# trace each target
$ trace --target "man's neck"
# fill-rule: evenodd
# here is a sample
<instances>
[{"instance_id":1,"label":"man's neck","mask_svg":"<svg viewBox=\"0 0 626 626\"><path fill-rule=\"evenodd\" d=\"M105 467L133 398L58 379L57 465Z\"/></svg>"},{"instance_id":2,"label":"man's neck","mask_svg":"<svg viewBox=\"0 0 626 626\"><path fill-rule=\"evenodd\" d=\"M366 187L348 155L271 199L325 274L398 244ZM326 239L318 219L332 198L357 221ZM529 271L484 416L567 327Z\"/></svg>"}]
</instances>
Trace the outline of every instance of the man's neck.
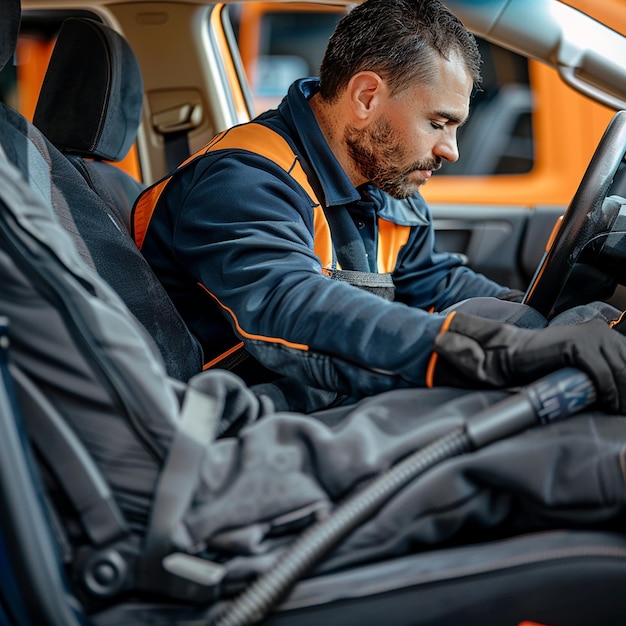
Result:
<instances>
[{"instance_id":1,"label":"man's neck","mask_svg":"<svg viewBox=\"0 0 626 626\"><path fill-rule=\"evenodd\" d=\"M346 144L344 138L345 122L341 114L341 106L340 102L330 104L323 100L318 92L310 98L309 103L321 131L329 147L356 188L363 183L366 182L357 170L347 151Z\"/></svg>"}]
</instances>

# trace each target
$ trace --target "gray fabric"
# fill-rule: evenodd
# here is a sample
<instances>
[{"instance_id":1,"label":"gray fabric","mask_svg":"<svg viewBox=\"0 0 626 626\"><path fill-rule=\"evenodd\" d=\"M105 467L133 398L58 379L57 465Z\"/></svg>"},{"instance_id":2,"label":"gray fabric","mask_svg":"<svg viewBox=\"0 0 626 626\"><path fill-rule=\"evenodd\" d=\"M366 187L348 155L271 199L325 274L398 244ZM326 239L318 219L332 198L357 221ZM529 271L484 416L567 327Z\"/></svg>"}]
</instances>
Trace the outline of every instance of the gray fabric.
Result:
<instances>
[{"instance_id":1,"label":"gray fabric","mask_svg":"<svg viewBox=\"0 0 626 626\"><path fill-rule=\"evenodd\" d=\"M601 301L597 301L586 304L576 306L555 316L550 322L551 326L569 325L583 322L595 319L600 319L608 323L617 321L620 317L622 312L611 305Z\"/></svg>"},{"instance_id":2,"label":"gray fabric","mask_svg":"<svg viewBox=\"0 0 626 626\"><path fill-rule=\"evenodd\" d=\"M523 328L542 328L548 325L548 321L544 316L534 309L527 305L494 297L477 297L461 301L442 311L443 315L453 311L457 311L478 316L487 319L504 322Z\"/></svg>"},{"instance_id":3,"label":"gray fabric","mask_svg":"<svg viewBox=\"0 0 626 626\"><path fill-rule=\"evenodd\" d=\"M24 185L5 159L0 159L0 280L3 312L10 317L13 361L35 381L79 435L109 481L124 513L139 532L145 529L154 487L178 422L180 386L165 375L148 338L113 291L85 265L52 214ZM263 403L234 377L219 378L227 373L205 372L196 379L198 388L216 398L215 411L229 422L248 423L235 437L222 438L208 445L202 461L192 504L184 519L187 541L225 564L232 578L271 568L287 544L314 520L327 516L341 499L372 477L504 396L506 392L467 392L446 389L394 391L318 417L281 413L263 416ZM413 481L335 551L320 569L329 570L449 543L482 541L539 528L623 528L626 504L623 466L626 418L590 413L563 423L529 431L469 455L446 461L423 478Z\"/></svg>"},{"instance_id":4,"label":"gray fabric","mask_svg":"<svg viewBox=\"0 0 626 626\"><path fill-rule=\"evenodd\" d=\"M323 517L347 494L362 481L427 443L502 396L496 393L454 395L450 389L393 391L360 403L331 427L311 420L277 415L268 417L241 433L237 442L217 442L205 474L213 478L199 494L196 506L186 518L194 536L210 537L207 550L231 557L227 564L231 578L247 578L251 572L263 572L272 569L286 547L314 517ZM326 572L443 546L490 541L502 537L553 528L598 528L622 530L626 521L626 479L623 468L626 438L626 418L590 413L544 428L538 428L444 463L408 485L371 520L353 532L320 566L317 572Z\"/></svg>"}]
</instances>

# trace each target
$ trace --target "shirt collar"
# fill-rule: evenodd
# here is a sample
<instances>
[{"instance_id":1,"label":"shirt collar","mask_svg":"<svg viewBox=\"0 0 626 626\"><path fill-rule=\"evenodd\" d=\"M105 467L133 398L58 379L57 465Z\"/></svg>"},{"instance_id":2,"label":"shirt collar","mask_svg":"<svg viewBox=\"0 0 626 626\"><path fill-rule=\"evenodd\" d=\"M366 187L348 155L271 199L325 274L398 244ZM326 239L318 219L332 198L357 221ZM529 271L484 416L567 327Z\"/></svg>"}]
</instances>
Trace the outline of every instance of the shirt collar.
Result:
<instances>
[{"instance_id":1,"label":"shirt collar","mask_svg":"<svg viewBox=\"0 0 626 626\"><path fill-rule=\"evenodd\" d=\"M377 215L381 218L403 226L410 226L425 225L429 224L430 218L430 213L427 203L418 191L408 198L402 199L396 199L369 183L367 183L359 188L364 198L368 198L374 203L377 208Z\"/></svg>"},{"instance_id":2,"label":"shirt collar","mask_svg":"<svg viewBox=\"0 0 626 626\"><path fill-rule=\"evenodd\" d=\"M323 190L327 206L340 205L360 200L360 195L337 160L327 143L319 126L308 101L319 89L319 80L315 78L305 78L294 82L290 87L287 95L279 107L280 112L295 128L305 152L309 163L314 170L319 180Z\"/></svg>"}]
</instances>

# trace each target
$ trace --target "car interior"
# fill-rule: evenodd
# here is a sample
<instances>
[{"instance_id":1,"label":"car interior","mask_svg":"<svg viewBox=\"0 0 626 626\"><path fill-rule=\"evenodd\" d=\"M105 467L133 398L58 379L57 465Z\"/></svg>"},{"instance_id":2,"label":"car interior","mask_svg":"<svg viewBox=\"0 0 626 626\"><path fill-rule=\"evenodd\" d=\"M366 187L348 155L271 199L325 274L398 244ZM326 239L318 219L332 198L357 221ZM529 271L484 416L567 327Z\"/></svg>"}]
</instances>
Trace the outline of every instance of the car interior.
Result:
<instances>
[{"instance_id":1,"label":"car interior","mask_svg":"<svg viewBox=\"0 0 626 626\"><path fill-rule=\"evenodd\" d=\"M0 623L9 625L220 624L379 624L393 616L393 624L520 624L526 620L548 625L582 625L620 623L626 613L623 584L626 574L626 536L608 523L594 530L563 528L499 538L475 545L440 546L392 559L318 573L305 571L282 596L266 598L249 615L235 603L242 582L229 589L220 566L192 556L173 539L189 492L181 484L181 468L174 475L181 494L171 497L168 444L178 442L182 468L192 473L197 461L193 451L205 447L212 433L190 434L184 428L194 416L185 400L202 380L202 351L129 236L128 217L133 198L144 186L109 163L123 159L136 138L144 107L142 77L132 49L112 27L88 18L71 18L61 28L32 123L8 105L0 103L0 280L6 288L0 326L0 548ZM611 273L622 265L625 202L615 198L615 180L626 150L626 113L614 116L555 238L527 291L526 301L548 315L553 308L576 261L584 254ZM145 535L122 513L115 485L109 484L116 469L99 465L96 436L80 428L85 412L128 444L132 462L157 475L156 504ZM13 57L20 14L19 0L5 0L5 15L0 26L0 68ZM466 13L473 28L497 39L499 29L515 28L514 1L509 12L496 25L488 2L482 15ZM165 94L153 96L163 111L172 155L190 139L178 126L168 126L171 104ZM558 57L564 75L571 82L585 81L585 71L571 72L566 47ZM626 80L623 92L610 94L611 105L626 100ZM615 429L626 428L623 418L615 418ZM93 114L72 117L77 107ZM148 417L148 433L139 426Z\"/></svg>"}]
</instances>

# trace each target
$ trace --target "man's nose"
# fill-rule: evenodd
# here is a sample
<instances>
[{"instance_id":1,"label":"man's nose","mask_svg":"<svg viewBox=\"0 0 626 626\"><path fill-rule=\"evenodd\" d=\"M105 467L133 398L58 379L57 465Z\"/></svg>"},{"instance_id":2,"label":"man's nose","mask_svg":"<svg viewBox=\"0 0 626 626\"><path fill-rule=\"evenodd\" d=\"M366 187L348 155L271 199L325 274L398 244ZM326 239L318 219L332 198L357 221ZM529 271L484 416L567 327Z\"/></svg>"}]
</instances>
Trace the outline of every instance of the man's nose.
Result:
<instances>
[{"instance_id":1,"label":"man's nose","mask_svg":"<svg viewBox=\"0 0 626 626\"><path fill-rule=\"evenodd\" d=\"M458 145L456 136L456 132L455 134L444 138L435 146L434 155L450 162L454 162L458 160L459 156Z\"/></svg>"}]
</instances>

